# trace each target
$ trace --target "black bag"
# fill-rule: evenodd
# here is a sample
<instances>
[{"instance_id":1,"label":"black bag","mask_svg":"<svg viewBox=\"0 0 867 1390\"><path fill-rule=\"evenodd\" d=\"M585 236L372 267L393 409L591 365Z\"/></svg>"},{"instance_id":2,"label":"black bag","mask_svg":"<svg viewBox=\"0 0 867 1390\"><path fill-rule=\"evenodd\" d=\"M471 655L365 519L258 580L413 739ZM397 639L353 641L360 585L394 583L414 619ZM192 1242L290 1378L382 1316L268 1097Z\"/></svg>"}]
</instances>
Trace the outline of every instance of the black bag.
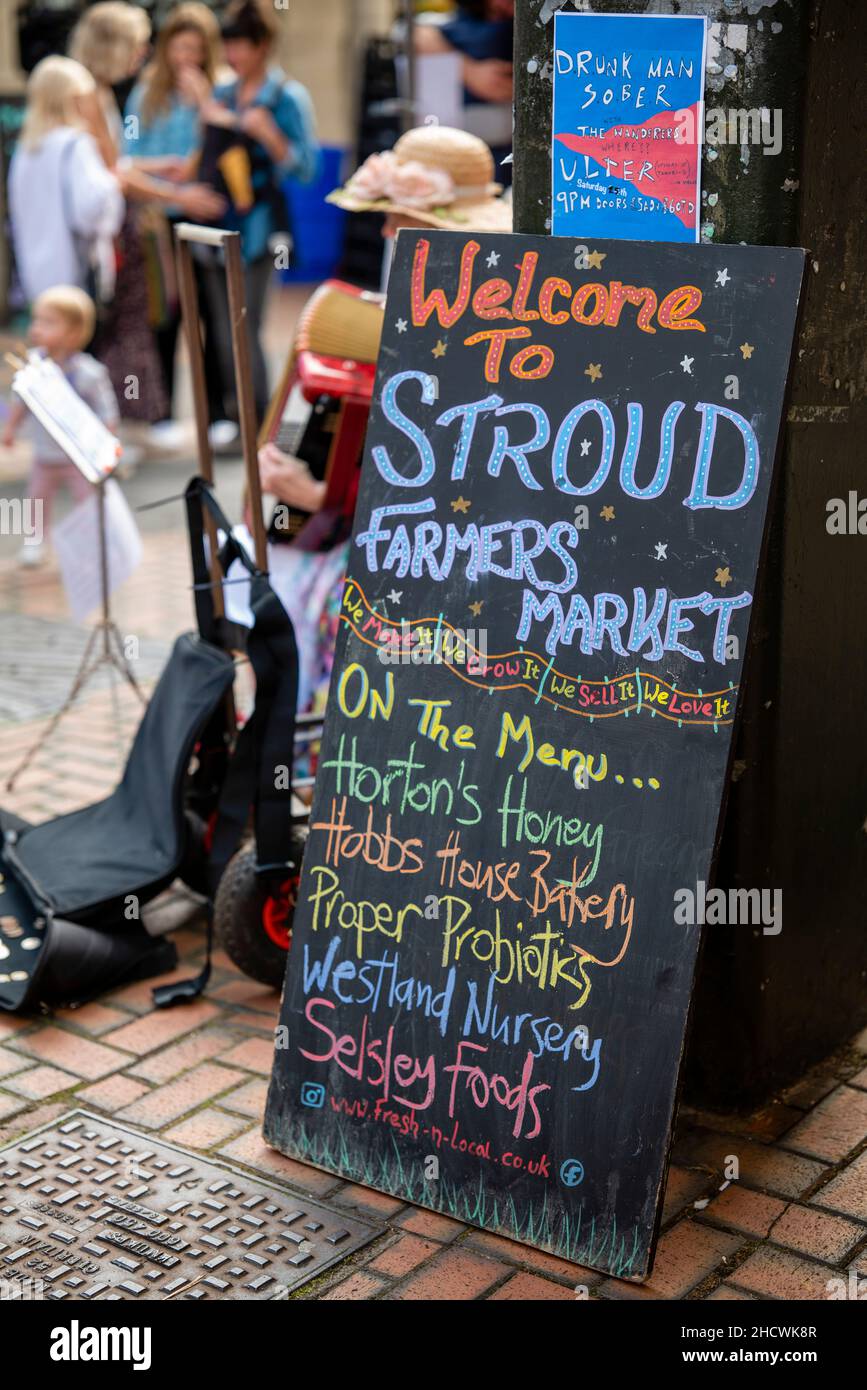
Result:
<instances>
[{"instance_id":1,"label":"black bag","mask_svg":"<svg viewBox=\"0 0 867 1390\"><path fill-rule=\"evenodd\" d=\"M34 898L10 872L8 864L0 890L0 1007L9 1010L24 1010L38 1004L60 1002L78 1004L110 989L171 970L177 964L177 953L171 941L151 938L141 925L133 921L126 923L124 931L104 932L56 916L48 903ZM0 811L0 821L4 834L17 834L32 828L25 823Z\"/></svg>"},{"instance_id":2,"label":"black bag","mask_svg":"<svg viewBox=\"0 0 867 1390\"><path fill-rule=\"evenodd\" d=\"M194 634L184 634L177 641L140 724L120 784L106 800L34 827L0 812L3 839L0 866L3 875L0 922L0 1009L23 1009L36 1003L81 1002L118 984L172 967L175 948L149 937L139 921L140 908L172 882L187 850L188 827L183 812L183 783L197 738L233 683L232 656Z\"/></svg>"},{"instance_id":3,"label":"black bag","mask_svg":"<svg viewBox=\"0 0 867 1390\"><path fill-rule=\"evenodd\" d=\"M270 208L271 244L284 246L288 253L285 269L294 263L294 241L291 210L281 181L271 160L258 142L237 129L205 124L198 174L199 181L208 184L227 201L227 209L211 223L232 230L242 231L245 218L251 210L242 211L236 207L232 189L229 185L220 166L220 159L233 148L243 151L249 160L254 206L266 205ZM273 107L263 102L264 108L273 114Z\"/></svg>"},{"instance_id":4,"label":"black bag","mask_svg":"<svg viewBox=\"0 0 867 1390\"><path fill-rule=\"evenodd\" d=\"M278 769L292 770L298 690L298 653L293 624L263 572L258 570L245 549L238 543L208 484L195 478L188 487L186 497L199 631L214 641L245 649L256 679L256 703L241 731L227 765L215 811L210 856L210 885L214 893L225 866L237 848L252 815L260 873L284 876L292 860L292 799L291 776L276 776ZM216 617L204 543L204 514L206 509L226 536L219 558L224 575L237 559L250 575L250 607L253 617L253 627L227 631L226 619Z\"/></svg>"},{"instance_id":5,"label":"black bag","mask_svg":"<svg viewBox=\"0 0 867 1390\"><path fill-rule=\"evenodd\" d=\"M291 787L273 769L292 764L298 676L297 650L291 621L267 581L235 539L206 482L197 478L186 489L198 631L179 637L140 723L120 784L105 800L34 827L0 810L0 1009L21 1010L40 1004L80 1003L117 986L171 969L177 958L172 944L150 938L139 921L140 907L171 883L190 853L191 823L187 814L190 763L195 750L201 770L208 767L206 742L213 742L220 770L198 812L213 816L208 885L211 894L245 831L252 809L261 871L284 876L292 851ZM204 542L204 509L228 535L219 558L224 573L237 558L251 574L252 629L237 629L216 616ZM228 757L227 695L235 677L231 648L246 648L256 676L256 704ZM155 1003L164 1006L197 996L210 974L211 910L208 906L208 962L199 977L154 990Z\"/></svg>"},{"instance_id":6,"label":"black bag","mask_svg":"<svg viewBox=\"0 0 867 1390\"><path fill-rule=\"evenodd\" d=\"M186 827L183 812L183 783L195 743L205 722L231 686L234 669L231 656L192 633L179 637L141 721L120 783L107 799L26 830L7 848L6 857L15 874L56 911L84 924L98 922L102 928L122 916L131 897L145 903L173 882L185 847Z\"/></svg>"}]
</instances>

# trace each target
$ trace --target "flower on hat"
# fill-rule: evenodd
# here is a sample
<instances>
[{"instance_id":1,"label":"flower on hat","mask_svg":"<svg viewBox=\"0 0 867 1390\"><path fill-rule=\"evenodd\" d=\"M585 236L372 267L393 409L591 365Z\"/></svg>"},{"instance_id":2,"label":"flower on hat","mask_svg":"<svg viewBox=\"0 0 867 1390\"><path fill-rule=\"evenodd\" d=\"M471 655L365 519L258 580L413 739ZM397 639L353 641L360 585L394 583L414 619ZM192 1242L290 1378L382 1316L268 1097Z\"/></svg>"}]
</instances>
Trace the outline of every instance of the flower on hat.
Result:
<instances>
[{"instance_id":1,"label":"flower on hat","mask_svg":"<svg viewBox=\"0 0 867 1390\"><path fill-rule=\"evenodd\" d=\"M347 183L347 191L359 198L374 201L385 196L388 182L389 168L394 162L394 156L390 153L370 155Z\"/></svg>"},{"instance_id":2,"label":"flower on hat","mask_svg":"<svg viewBox=\"0 0 867 1390\"><path fill-rule=\"evenodd\" d=\"M386 199L407 207L425 210L451 203L455 197L454 182L446 170L424 165L417 161L400 162L392 152L370 155L348 183L346 191L354 197L373 202Z\"/></svg>"},{"instance_id":3,"label":"flower on hat","mask_svg":"<svg viewBox=\"0 0 867 1390\"><path fill-rule=\"evenodd\" d=\"M446 170L428 166L416 161L401 163L396 161L391 174L388 196L396 202L415 208L426 209L452 202L455 196L454 182Z\"/></svg>"}]
</instances>

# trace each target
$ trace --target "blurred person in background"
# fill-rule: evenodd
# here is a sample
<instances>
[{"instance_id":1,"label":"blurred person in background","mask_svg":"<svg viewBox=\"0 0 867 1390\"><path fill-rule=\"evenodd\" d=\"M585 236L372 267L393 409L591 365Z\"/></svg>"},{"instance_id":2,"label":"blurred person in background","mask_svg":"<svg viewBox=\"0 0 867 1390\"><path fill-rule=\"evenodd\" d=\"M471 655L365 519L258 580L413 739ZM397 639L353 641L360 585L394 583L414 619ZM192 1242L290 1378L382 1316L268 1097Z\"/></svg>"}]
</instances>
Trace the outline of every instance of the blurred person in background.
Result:
<instances>
[{"instance_id":1,"label":"blurred person in background","mask_svg":"<svg viewBox=\"0 0 867 1390\"><path fill-rule=\"evenodd\" d=\"M149 17L142 6L121 0L103 0L87 7L73 29L68 46L69 55L88 69L97 84L97 105L100 115L94 115L94 122L103 121L99 128L99 140L107 163L114 157L121 141L121 111L112 88L125 83L138 71L148 52L151 29Z\"/></svg>"},{"instance_id":2,"label":"blurred person in background","mask_svg":"<svg viewBox=\"0 0 867 1390\"><path fill-rule=\"evenodd\" d=\"M207 6L194 0L171 9L158 32L153 56L134 87L125 106L123 151L135 170L177 182L194 178L203 140L200 107L211 95L219 61L220 33L217 19ZM160 205L149 203L144 231L148 273L150 321L154 330L168 412L170 416L174 392L176 351L181 318L175 274L173 227L188 215L180 204ZM203 286L200 282L199 302L204 322L205 361L210 421L217 422L217 432L226 413L220 388L220 366ZM169 449L181 443L182 426L167 418L153 427L153 441Z\"/></svg>"},{"instance_id":3,"label":"blurred person in background","mask_svg":"<svg viewBox=\"0 0 867 1390\"><path fill-rule=\"evenodd\" d=\"M71 387L113 433L117 430L117 404L106 368L84 350L93 335L95 320L95 307L91 298L78 285L56 285L37 294L32 309L30 340L38 355L52 360L63 373ZM12 447L19 425L26 420L32 449L31 473L26 496L42 505L41 524L43 536L49 529L53 499L59 487L66 487L76 504L92 497L93 487L52 436L17 398L10 410L2 439L4 447ZM45 554L45 542L41 540L36 544L25 544L19 556L21 565L31 567L40 564Z\"/></svg>"},{"instance_id":4,"label":"blurred person in background","mask_svg":"<svg viewBox=\"0 0 867 1390\"><path fill-rule=\"evenodd\" d=\"M444 21L440 14L420 15L413 28L413 48L418 55L456 53L462 56L461 70L464 89L464 124L466 129L484 139L491 148L498 174L504 183L511 184L511 161L504 163L511 153L512 137L514 0L463 0Z\"/></svg>"},{"instance_id":5,"label":"blurred person in background","mask_svg":"<svg viewBox=\"0 0 867 1390\"><path fill-rule=\"evenodd\" d=\"M492 152L481 139L465 131L440 125L423 125L404 133L391 151L369 156L344 187L330 194L328 200L350 211L385 214L381 235L391 241L402 228L432 227L471 233L512 231L512 207L496 180ZM324 710L333 663L358 477L357 469L347 501L326 542L315 549L303 544L269 545L269 571L272 584L293 621L299 653L302 708ZM261 489L286 504L314 514L313 527L326 501L326 483L316 480L305 462L269 443L258 454Z\"/></svg>"},{"instance_id":6,"label":"blurred person in background","mask_svg":"<svg viewBox=\"0 0 867 1390\"><path fill-rule=\"evenodd\" d=\"M114 291L115 265L114 240L124 219L125 204L118 178L105 164L92 129L91 115L96 92L95 82L86 69L72 59L53 55L38 62L27 82L25 119L9 172L8 201L16 264L24 295L29 303L49 287L63 282L86 290L98 285L101 296L110 297Z\"/></svg>"},{"instance_id":7,"label":"blurred person in background","mask_svg":"<svg viewBox=\"0 0 867 1390\"><path fill-rule=\"evenodd\" d=\"M221 27L226 61L236 75L232 81L217 86L212 93L202 90L199 101L203 122L222 139L221 171L226 169L225 154L237 152L241 173L229 188L230 206L220 224L241 234L255 404L260 420L265 414L269 397L266 365L260 337L267 295L275 265L274 244L288 242L288 211L282 185L289 176L310 183L318 170L318 153L312 104L307 90L270 63L278 32L278 18L268 0L236 0L229 6ZM215 325L222 364L223 392L227 400L235 390L229 312L223 268L213 260L205 269L210 314ZM207 132L202 177L208 152Z\"/></svg>"},{"instance_id":8,"label":"blurred person in background","mask_svg":"<svg viewBox=\"0 0 867 1390\"><path fill-rule=\"evenodd\" d=\"M219 216L225 203L213 190L194 184L173 184L121 158L124 124L112 89L138 73L147 52L151 23L142 7L119 0L105 0L86 9L71 35L70 52L91 73L97 88L90 110L91 123L106 166L116 172L128 200L127 211L117 242L117 275L113 300L102 305L93 352L108 368L124 419L153 424L166 418L168 409L159 360L151 328L146 262L133 203L150 200L179 207L191 218Z\"/></svg>"}]
</instances>

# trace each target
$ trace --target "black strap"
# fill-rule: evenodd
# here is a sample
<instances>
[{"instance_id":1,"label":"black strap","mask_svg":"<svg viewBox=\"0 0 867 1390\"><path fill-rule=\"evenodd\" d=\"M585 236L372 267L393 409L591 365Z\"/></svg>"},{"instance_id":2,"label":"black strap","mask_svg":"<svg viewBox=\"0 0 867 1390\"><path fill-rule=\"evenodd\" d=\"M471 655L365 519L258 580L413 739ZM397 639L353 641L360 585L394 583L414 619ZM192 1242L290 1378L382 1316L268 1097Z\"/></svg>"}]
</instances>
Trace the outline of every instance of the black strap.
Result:
<instances>
[{"instance_id":1,"label":"black strap","mask_svg":"<svg viewBox=\"0 0 867 1390\"><path fill-rule=\"evenodd\" d=\"M171 1007L177 1004L192 1001L201 995L209 982L212 966L213 932L213 908L209 901L207 913L205 965L199 975L192 978L153 988L152 997L154 1007L159 1008Z\"/></svg>"},{"instance_id":2,"label":"black strap","mask_svg":"<svg viewBox=\"0 0 867 1390\"><path fill-rule=\"evenodd\" d=\"M198 997L210 979L214 897L224 870L240 844L253 810L258 871L283 878L290 868L292 839L291 777L294 748L299 669L297 645L292 622L269 583L234 536L206 481L194 478L186 492L198 621L203 638L216 631L212 586L204 548L204 508L228 537L219 554L223 574L237 558L250 574L250 605L254 623L246 633L246 650L256 679L255 707L237 737L221 791L209 857L208 937L205 966L199 977L153 990L155 1006L164 1007Z\"/></svg>"},{"instance_id":3,"label":"black strap","mask_svg":"<svg viewBox=\"0 0 867 1390\"><path fill-rule=\"evenodd\" d=\"M261 574L245 549L233 534L231 524L218 504L210 484L202 477L193 477L185 491L185 498L194 586L194 599L198 630L203 639L226 649L236 646L245 646L245 630L218 618L215 611L213 591L214 582L209 566L205 543L204 512L209 512L218 528L224 532L225 539L218 555L222 575L226 575L231 564L237 559L253 578Z\"/></svg>"},{"instance_id":4,"label":"black strap","mask_svg":"<svg viewBox=\"0 0 867 1390\"><path fill-rule=\"evenodd\" d=\"M227 863L240 844L253 807L258 871L285 875L290 862L292 836L291 783L298 687L298 654L294 630L284 608L263 575L255 575L251 581L251 605L254 621L247 638L247 651L256 679L255 707L238 736L219 803L210 859L211 882L215 891Z\"/></svg>"},{"instance_id":5,"label":"black strap","mask_svg":"<svg viewBox=\"0 0 867 1390\"><path fill-rule=\"evenodd\" d=\"M203 478L195 477L184 491L193 578L194 603L199 634L203 639L226 650L243 649L246 645L246 630L217 617L214 602L214 581L209 568L205 543L204 516L204 499L208 498L209 509L216 513L224 530L230 535L229 524L216 502L209 484ZM188 789L188 804L207 821L219 800L219 789L224 779L228 752L235 734L229 720L230 704L223 701L211 717L200 740L197 770L193 773ZM225 571L231 562L224 545L218 558Z\"/></svg>"}]
</instances>

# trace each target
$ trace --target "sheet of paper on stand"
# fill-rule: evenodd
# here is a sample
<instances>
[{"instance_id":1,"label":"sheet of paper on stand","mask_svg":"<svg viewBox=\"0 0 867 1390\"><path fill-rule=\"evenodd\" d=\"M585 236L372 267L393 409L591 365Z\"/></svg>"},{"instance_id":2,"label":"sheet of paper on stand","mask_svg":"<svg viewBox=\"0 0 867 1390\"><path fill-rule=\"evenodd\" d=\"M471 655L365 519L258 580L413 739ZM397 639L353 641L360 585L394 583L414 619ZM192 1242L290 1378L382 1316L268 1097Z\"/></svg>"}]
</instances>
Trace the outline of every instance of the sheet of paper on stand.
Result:
<instances>
[{"instance_id":1,"label":"sheet of paper on stand","mask_svg":"<svg viewBox=\"0 0 867 1390\"><path fill-rule=\"evenodd\" d=\"M121 448L118 440L76 392L59 367L50 359L29 354L27 365L16 371L12 384L14 391L89 481L96 484L111 475L119 462Z\"/></svg>"},{"instance_id":2,"label":"sheet of paper on stand","mask_svg":"<svg viewBox=\"0 0 867 1390\"><path fill-rule=\"evenodd\" d=\"M76 621L83 621L101 603L98 502L96 493L76 507L52 529L52 540L57 556L63 583L72 614ZM116 481L110 480L106 484L106 533L109 593L113 593L137 569L142 557L142 542L135 519Z\"/></svg>"}]
</instances>

